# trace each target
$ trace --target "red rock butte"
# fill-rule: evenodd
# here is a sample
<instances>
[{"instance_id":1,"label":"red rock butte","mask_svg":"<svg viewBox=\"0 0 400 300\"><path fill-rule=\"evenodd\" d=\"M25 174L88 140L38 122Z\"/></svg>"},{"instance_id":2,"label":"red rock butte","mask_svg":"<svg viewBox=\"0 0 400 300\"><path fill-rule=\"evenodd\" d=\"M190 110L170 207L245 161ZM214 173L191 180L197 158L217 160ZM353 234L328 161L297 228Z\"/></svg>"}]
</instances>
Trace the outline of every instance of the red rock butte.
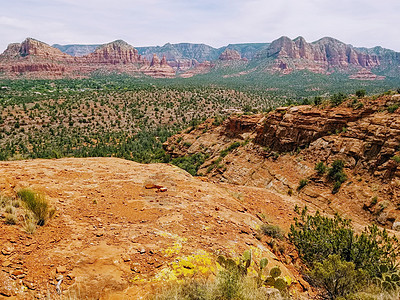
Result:
<instances>
[{"instance_id":1,"label":"red rock butte","mask_svg":"<svg viewBox=\"0 0 400 300\"><path fill-rule=\"evenodd\" d=\"M122 40L118 40L98 47L93 53L80 57L74 57L64 53L58 49L50 46L47 44L31 38L28 38L21 43L11 43L0 57L0 72L11 78L19 75L23 75L27 77L44 78L79 77L90 75L90 73L97 71L108 73L112 72L133 74L134 75L144 74L154 77L175 77L175 70L167 64L165 59L160 62L152 64L149 68L147 60L141 57L136 49Z\"/></svg>"}]
</instances>

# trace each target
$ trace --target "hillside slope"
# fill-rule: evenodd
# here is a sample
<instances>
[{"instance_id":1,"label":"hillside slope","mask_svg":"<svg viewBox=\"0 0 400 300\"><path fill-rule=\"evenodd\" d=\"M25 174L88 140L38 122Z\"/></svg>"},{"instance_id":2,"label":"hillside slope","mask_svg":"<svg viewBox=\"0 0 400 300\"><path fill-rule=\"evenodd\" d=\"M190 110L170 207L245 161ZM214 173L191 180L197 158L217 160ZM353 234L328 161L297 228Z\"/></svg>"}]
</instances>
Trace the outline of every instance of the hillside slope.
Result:
<instances>
[{"instance_id":1,"label":"hillside slope","mask_svg":"<svg viewBox=\"0 0 400 300\"><path fill-rule=\"evenodd\" d=\"M320 107L304 106L279 108L267 114L232 116L219 126L214 125L212 119L201 125L186 132L172 137L163 145L172 157L189 157L197 153L203 153L206 159L197 172L216 182L224 182L245 186L272 189L283 194L295 195L304 201L319 206L321 210L331 212L338 211L359 222L377 222L389 228L400 229L400 109L400 94L372 99L355 99L349 100L338 107ZM347 178L338 191L334 191L334 182L326 174L320 175L314 169L316 163L321 162L330 167L335 160L343 161ZM304 186L299 188L301 180Z\"/></svg>"},{"instance_id":2,"label":"hillside slope","mask_svg":"<svg viewBox=\"0 0 400 300\"><path fill-rule=\"evenodd\" d=\"M153 292L156 287L184 271L194 274L200 270L212 271L217 255L241 254L245 249L251 249L269 259L268 267L279 265L285 274L299 281L291 287L306 296L312 292L293 265L298 257L288 250L283 253L268 246L265 239L256 239L256 227L262 223L257 215L263 213L273 222L287 225L292 216L294 204L302 204L294 199L261 189L209 183L205 178L195 178L177 167L165 164L154 164L146 165L115 158L90 158L84 159L67 158L56 160L41 160L0 162L0 190L3 195L12 195L21 188L29 187L44 194L56 210L55 216L45 226L39 227L33 235L24 233L22 215L16 225L0 225L0 281L0 296L15 296L19 299L52 297L57 298L57 283L62 279L60 286L63 297L84 299L139 299ZM185 261L190 261L195 265L185 269Z\"/></svg>"}]
</instances>

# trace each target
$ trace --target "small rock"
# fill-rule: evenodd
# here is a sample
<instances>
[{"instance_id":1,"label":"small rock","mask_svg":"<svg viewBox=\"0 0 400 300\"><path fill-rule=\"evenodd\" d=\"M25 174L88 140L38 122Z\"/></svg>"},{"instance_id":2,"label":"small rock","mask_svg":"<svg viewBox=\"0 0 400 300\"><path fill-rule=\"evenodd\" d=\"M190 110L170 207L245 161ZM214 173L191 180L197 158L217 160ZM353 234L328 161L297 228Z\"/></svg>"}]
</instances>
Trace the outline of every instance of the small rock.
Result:
<instances>
[{"instance_id":1,"label":"small rock","mask_svg":"<svg viewBox=\"0 0 400 300\"><path fill-rule=\"evenodd\" d=\"M11 274L15 276L23 275L24 273L24 271L22 270L13 270Z\"/></svg>"},{"instance_id":2,"label":"small rock","mask_svg":"<svg viewBox=\"0 0 400 300\"><path fill-rule=\"evenodd\" d=\"M132 260L131 259L128 254L122 254L122 256L121 256L124 262L128 262Z\"/></svg>"},{"instance_id":3,"label":"small rock","mask_svg":"<svg viewBox=\"0 0 400 300\"><path fill-rule=\"evenodd\" d=\"M12 263L9 261L5 261L2 263L2 267L7 267L11 265Z\"/></svg>"},{"instance_id":4,"label":"small rock","mask_svg":"<svg viewBox=\"0 0 400 300\"><path fill-rule=\"evenodd\" d=\"M398 231L400 231L400 221L395 221L392 226L392 229Z\"/></svg>"},{"instance_id":5,"label":"small rock","mask_svg":"<svg viewBox=\"0 0 400 300\"><path fill-rule=\"evenodd\" d=\"M66 267L64 266L60 266L56 268L56 273L65 273L66 271Z\"/></svg>"},{"instance_id":6,"label":"small rock","mask_svg":"<svg viewBox=\"0 0 400 300\"><path fill-rule=\"evenodd\" d=\"M66 275L67 279L72 280L74 279L74 275L70 273Z\"/></svg>"},{"instance_id":7,"label":"small rock","mask_svg":"<svg viewBox=\"0 0 400 300\"><path fill-rule=\"evenodd\" d=\"M12 254L13 249L12 249L8 247L7 248L3 248L1 252L2 254L6 256Z\"/></svg>"},{"instance_id":8,"label":"small rock","mask_svg":"<svg viewBox=\"0 0 400 300\"><path fill-rule=\"evenodd\" d=\"M162 186L154 184L146 184L145 187L145 189L158 189L162 188Z\"/></svg>"},{"instance_id":9,"label":"small rock","mask_svg":"<svg viewBox=\"0 0 400 300\"><path fill-rule=\"evenodd\" d=\"M275 288L270 288L263 287L259 288L262 290L263 294L265 294L266 298L264 299L277 300L283 300L283 298L279 290Z\"/></svg>"},{"instance_id":10,"label":"small rock","mask_svg":"<svg viewBox=\"0 0 400 300\"><path fill-rule=\"evenodd\" d=\"M55 279L58 281L63 279L65 277L61 274L59 274L55 276Z\"/></svg>"},{"instance_id":11,"label":"small rock","mask_svg":"<svg viewBox=\"0 0 400 300\"><path fill-rule=\"evenodd\" d=\"M24 286L25 286L29 289L31 290L35 290L36 288L35 286L32 282L26 281L23 282Z\"/></svg>"},{"instance_id":12,"label":"small rock","mask_svg":"<svg viewBox=\"0 0 400 300\"><path fill-rule=\"evenodd\" d=\"M139 249L139 253L142 254L146 253L146 250L144 248L140 248L142 249Z\"/></svg>"},{"instance_id":13,"label":"small rock","mask_svg":"<svg viewBox=\"0 0 400 300\"><path fill-rule=\"evenodd\" d=\"M166 192L168 189L165 187L163 187L158 190L161 192Z\"/></svg>"}]
</instances>

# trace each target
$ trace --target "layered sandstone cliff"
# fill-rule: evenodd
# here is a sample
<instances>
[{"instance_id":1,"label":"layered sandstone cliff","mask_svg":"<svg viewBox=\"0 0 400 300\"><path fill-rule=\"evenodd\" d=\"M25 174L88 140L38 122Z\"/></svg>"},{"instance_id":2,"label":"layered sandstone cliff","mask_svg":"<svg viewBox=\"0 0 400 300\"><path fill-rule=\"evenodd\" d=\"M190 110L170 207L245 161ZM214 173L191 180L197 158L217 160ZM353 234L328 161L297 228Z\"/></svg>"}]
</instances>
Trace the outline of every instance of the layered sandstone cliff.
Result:
<instances>
[{"instance_id":1,"label":"layered sandstone cliff","mask_svg":"<svg viewBox=\"0 0 400 300\"><path fill-rule=\"evenodd\" d=\"M20 44L10 44L4 53L0 55L0 72L4 73L7 77L20 76L46 78L77 77L87 75L94 71L107 72L115 72L135 74L145 73L147 75L155 77L175 77L175 71L166 64L164 60L149 67L146 60L140 56L135 48L121 40L115 41L98 47L94 52L82 57L73 57L62 52L58 49L36 40L28 38Z\"/></svg>"},{"instance_id":2,"label":"layered sandstone cliff","mask_svg":"<svg viewBox=\"0 0 400 300\"><path fill-rule=\"evenodd\" d=\"M319 73L325 73L337 69L343 71L352 71L352 69L371 69L380 66L382 57L375 54L371 54L358 50L352 46L343 43L335 39L328 37L323 38L313 43L307 43L303 37L299 37L293 40L284 36L271 43L267 50L258 54L257 58L260 59L270 57L275 59L274 63L269 69L285 73L289 73L295 70L300 70L304 69Z\"/></svg>"},{"instance_id":3,"label":"layered sandstone cliff","mask_svg":"<svg viewBox=\"0 0 400 300\"><path fill-rule=\"evenodd\" d=\"M212 125L213 121L208 121L189 133L183 133L169 139L165 147L172 157L177 157L202 153L207 157L198 172L214 180L236 184L274 189L282 193L291 193L298 188L300 180L308 179L308 185L298 193L301 198L310 203L318 205L320 209L333 212L340 211L354 219L358 218L376 221L391 228L400 228L400 212L398 208L400 196L400 110L387 109L400 103L400 94L378 98L358 100L361 104L352 109L354 100L349 100L338 107L321 108L309 106L283 107L267 114L232 116L219 126ZM337 194L332 193L333 182L326 176L318 175L314 169L316 162L322 162L329 167L335 159L345 161L345 172L348 178Z\"/></svg>"}]
</instances>

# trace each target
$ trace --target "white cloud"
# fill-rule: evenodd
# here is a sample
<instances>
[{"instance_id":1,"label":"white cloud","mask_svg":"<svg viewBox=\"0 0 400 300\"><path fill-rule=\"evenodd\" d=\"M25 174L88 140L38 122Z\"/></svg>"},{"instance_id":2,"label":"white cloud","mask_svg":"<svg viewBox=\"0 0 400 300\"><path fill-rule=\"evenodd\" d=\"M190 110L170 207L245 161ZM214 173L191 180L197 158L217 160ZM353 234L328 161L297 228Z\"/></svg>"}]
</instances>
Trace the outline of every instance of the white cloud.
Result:
<instances>
[{"instance_id":1,"label":"white cloud","mask_svg":"<svg viewBox=\"0 0 400 300\"><path fill-rule=\"evenodd\" d=\"M331 36L353 45L370 47L378 45L400 51L400 19L397 15L400 10L400 2L393 0L378 1L372 0L279 0L148 0L144 2L135 0L28 0L12 1L0 0L2 9L0 13L0 50L5 49L8 43L22 41L25 37L30 36L51 44L56 43L102 43L121 38L135 46L154 45L161 45L167 42L190 42L205 43L217 47L230 43L247 42L269 42L283 35L293 38L302 35L310 42L325 36Z\"/></svg>"}]
</instances>

